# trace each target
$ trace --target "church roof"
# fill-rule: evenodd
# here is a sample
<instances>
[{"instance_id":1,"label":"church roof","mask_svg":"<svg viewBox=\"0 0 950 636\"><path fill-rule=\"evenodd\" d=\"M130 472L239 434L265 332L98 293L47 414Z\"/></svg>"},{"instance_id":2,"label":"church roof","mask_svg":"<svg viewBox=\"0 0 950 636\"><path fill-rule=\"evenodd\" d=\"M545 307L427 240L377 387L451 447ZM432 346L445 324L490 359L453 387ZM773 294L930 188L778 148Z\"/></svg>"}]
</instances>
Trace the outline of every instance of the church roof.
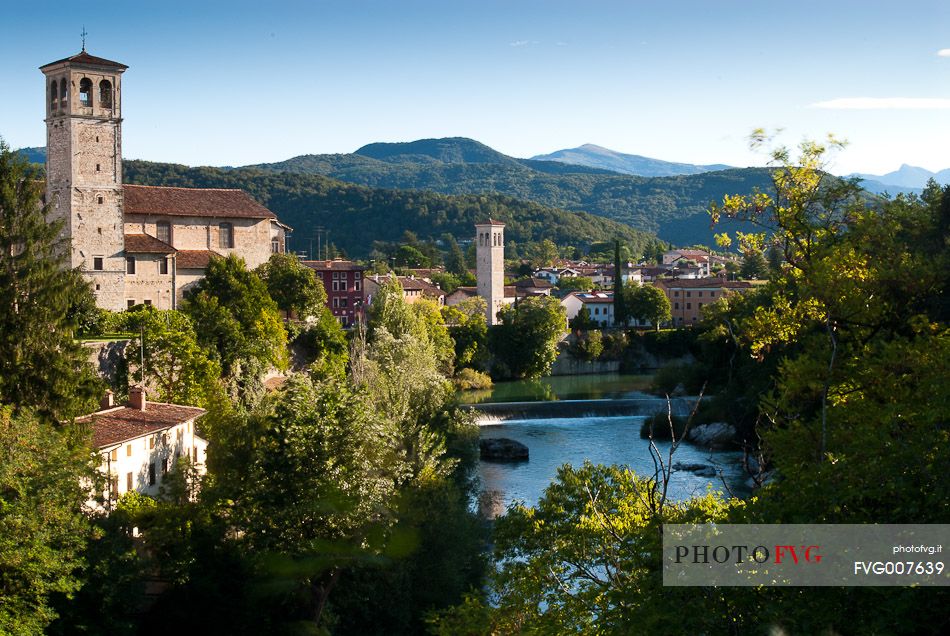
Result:
<instances>
[{"instance_id":1,"label":"church roof","mask_svg":"<svg viewBox=\"0 0 950 636\"><path fill-rule=\"evenodd\" d=\"M162 241L154 237L147 234L125 234L125 251L129 253L143 253L172 254L176 251L173 247Z\"/></svg>"},{"instance_id":2,"label":"church roof","mask_svg":"<svg viewBox=\"0 0 950 636\"><path fill-rule=\"evenodd\" d=\"M212 257L221 256L216 253L208 250L178 250L176 256L176 265L178 269L206 269Z\"/></svg>"},{"instance_id":3,"label":"church roof","mask_svg":"<svg viewBox=\"0 0 950 636\"><path fill-rule=\"evenodd\" d=\"M483 222L479 222L474 225L478 226L482 226L487 225L504 227L506 223L492 219L488 219L487 221Z\"/></svg>"},{"instance_id":4,"label":"church roof","mask_svg":"<svg viewBox=\"0 0 950 636\"><path fill-rule=\"evenodd\" d=\"M101 67L115 68L125 70L129 66L116 62L91 55L83 49L80 53L63 59L52 62L40 67L41 70L51 66L63 63L70 63L76 65L94 66Z\"/></svg>"},{"instance_id":5,"label":"church roof","mask_svg":"<svg viewBox=\"0 0 950 636\"><path fill-rule=\"evenodd\" d=\"M125 214L141 214L230 218L277 219L276 215L251 197L244 190L168 187L133 185L123 185Z\"/></svg>"}]
</instances>

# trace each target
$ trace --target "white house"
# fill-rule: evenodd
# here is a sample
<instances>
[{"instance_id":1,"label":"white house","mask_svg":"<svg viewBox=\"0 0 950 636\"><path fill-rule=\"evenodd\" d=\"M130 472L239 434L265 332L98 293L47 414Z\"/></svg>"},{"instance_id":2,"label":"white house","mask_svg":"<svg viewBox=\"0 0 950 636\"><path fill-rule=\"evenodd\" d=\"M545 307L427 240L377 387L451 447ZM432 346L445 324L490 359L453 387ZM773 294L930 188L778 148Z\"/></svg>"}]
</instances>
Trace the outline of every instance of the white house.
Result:
<instances>
[{"instance_id":1,"label":"white house","mask_svg":"<svg viewBox=\"0 0 950 636\"><path fill-rule=\"evenodd\" d=\"M122 495L133 491L152 496L157 496L164 477L181 457L189 457L200 474L205 472L207 442L196 434L195 421L207 412L201 408L165 403L147 402L143 388L131 387L128 405L114 407L110 391L103 400L101 410L76 420L81 423L88 423L91 427L93 444L100 457L99 471L107 477L104 495L106 509L111 509L112 504ZM101 509L94 496L89 503L91 509Z\"/></svg>"},{"instance_id":2,"label":"white house","mask_svg":"<svg viewBox=\"0 0 950 636\"><path fill-rule=\"evenodd\" d=\"M585 306L588 310L591 318L602 327L614 326L613 291L598 291L596 292L573 292L564 297L561 301L561 305L565 308L568 321L576 317Z\"/></svg>"}]
</instances>

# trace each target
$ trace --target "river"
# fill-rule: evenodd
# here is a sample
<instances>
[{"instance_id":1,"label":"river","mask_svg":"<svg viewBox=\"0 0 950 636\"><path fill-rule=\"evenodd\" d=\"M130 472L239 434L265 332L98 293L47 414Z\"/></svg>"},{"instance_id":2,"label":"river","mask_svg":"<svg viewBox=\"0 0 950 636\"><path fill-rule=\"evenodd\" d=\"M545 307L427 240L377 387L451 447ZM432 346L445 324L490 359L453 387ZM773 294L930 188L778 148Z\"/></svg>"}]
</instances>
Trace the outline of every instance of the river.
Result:
<instances>
[{"instance_id":1,"label":"river","mask_svg":"<svg viewBox=\"0 0 950 636\"><path fill-rule=\"evenodd\" d=\"M514 502L534 505L554 478L558 467L566 463L579 467L586 459L596 463L627 465L639 475L652 476L654 472L648 441L639 437L640 427L646 416L664 408L665 402L642 393L645 376L603 375L545 379L540 382L543 396L532 404L528 394L538 392L538 383L498 383L491 395L479 395L479 402L486 411L480 415L481 437L508 437L529 446L530 461L510 463L479 462L483 509L495 516ZM673 455L673 463L704 464L714 467L719 474L714 477L702 477L688 471L674 471L670 486L670 496L678 500L705 493L707 488L746 496L745 476L740 465L741 453L732 451L710 451L682 443ZM689 400L682 400L673 407L681 412L690 410ZM657 442L666 462L669 443ZM618 406L627 413L617 415Z\"/></svg>"}]
</instances>

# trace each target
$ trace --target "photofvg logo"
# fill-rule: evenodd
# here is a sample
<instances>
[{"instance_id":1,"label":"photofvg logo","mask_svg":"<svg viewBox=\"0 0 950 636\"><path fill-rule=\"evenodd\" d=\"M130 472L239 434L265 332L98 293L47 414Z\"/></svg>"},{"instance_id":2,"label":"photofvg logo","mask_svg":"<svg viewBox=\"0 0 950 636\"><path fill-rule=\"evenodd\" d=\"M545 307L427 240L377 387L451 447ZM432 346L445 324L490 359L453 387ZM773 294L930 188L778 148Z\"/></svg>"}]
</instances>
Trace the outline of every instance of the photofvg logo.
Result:
<instances>
[{"instance_id":1,"label":"photofvg logo","mask_svg":"<svg viewBox=\"0 0 950 636\"><path fill-rule=\"evenodd\" d=\"M946 568L943 559L943 545L950 542L950 525L763 524L755 525L725 524L666 524L663 530L664 585L675 586L783 586L859 586L950 585L950 569Z\"/></svg>"}]
</instances>

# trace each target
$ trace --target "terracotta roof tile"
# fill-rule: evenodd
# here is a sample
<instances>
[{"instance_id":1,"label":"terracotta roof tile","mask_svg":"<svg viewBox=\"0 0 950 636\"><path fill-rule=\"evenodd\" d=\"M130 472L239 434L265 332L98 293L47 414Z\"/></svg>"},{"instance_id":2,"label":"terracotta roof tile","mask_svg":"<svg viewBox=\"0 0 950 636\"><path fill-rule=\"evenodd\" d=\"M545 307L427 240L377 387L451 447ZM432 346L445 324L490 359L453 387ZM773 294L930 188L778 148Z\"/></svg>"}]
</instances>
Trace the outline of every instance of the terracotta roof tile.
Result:
<instances>
[{"instance_id":1,"label":"terracotta roof tile","mask_svg":"<svg viewBox=\"0 0 950 636\"><path fill-rule=\"evenodd\" d=\"M724 281L722 278L712 277L711 278L689 279L659 280L656 285L672 289L692 288L731 289L748 289L754 287L751 283L744 281Z\"/></svg>"},{"instance_id":2,"label":"terracotta roof tile","mask_svg":"<svg viewBox=\"0 0 950 636\"><path fill-rule=\"evenodd\" d=\"M173 254L176 250L171 246L156 238L146 234L125 234L125 251L129 253L144 253Z\"/></svg>"},{"instance_id":3,"label":"terracotta roof tile","mask_svg":"<svg viewBox=\"0 0 950 636\"><path fill-rule=\"evenodd\" d=\"M492 219L488 219L487 221L475 223L476 227L479 226L489 225L494 226L505 226L505 223L503 222Z\"/></svg>"},{"instance_id":4,"label":"terracotta roof tile","mask_svg":"<svg viewBox=\"0 0 950 636\"><path fill-rule=\"evenodd\" d=\"M357 264L350 260L345 260L336 259L332 260L305 260L301 261L302 264L316 271L365 271L365 267Z\"/></svg>"},{"instance_id":5,"label":"terracotta roof tile","mask_svg":"<svg viewBox=\"0 0 950 636\"><path fill-rule=\"evenodd\" d=\"M66 58L49 63L40 67L42 69L58 64L67 62L78 65L82 65L125 69L129 68L126 65L99 57L91 55L83 49L80 53Z\"/></svg>"},{"instance_id":6,"label":"terracotta roof tile","mask_svg":"<svg viewBox=\"0 0 950 636\"><path fill-rule=\"evenodd\" d=\"M249 196L245 191L237 189L210 189L167 187L132 185L123 185L125 214L143 214L177 216L191 216L225 218L258 218L277 219L275 214Z\"/></svg>"},{"instance_id":7,"label":"terracotta roof tile","mask_svg":"<svg viewBox=\"0 0 950 636\"><path fill-rule=\"evenodd\" d=\"M78 422L91 422L93 443L98 448L113 445L151 433L163 430L199 417L207 412L203 408L152 402L147 402L145 411L125 406L113 408L82 417L77 419Z\"/></svg>"},{"instance_id":8,"label":"terracotta roof tile","mask_svg":"<svg viewBox=\"0 0 950 636\"><path fill-rule=\"evenodd\" d=\"M177 269L206 269L212 258L220 255L212 251L206 250L179 250L176 255L176 263Z\"/></svg>"}]
</instances>

